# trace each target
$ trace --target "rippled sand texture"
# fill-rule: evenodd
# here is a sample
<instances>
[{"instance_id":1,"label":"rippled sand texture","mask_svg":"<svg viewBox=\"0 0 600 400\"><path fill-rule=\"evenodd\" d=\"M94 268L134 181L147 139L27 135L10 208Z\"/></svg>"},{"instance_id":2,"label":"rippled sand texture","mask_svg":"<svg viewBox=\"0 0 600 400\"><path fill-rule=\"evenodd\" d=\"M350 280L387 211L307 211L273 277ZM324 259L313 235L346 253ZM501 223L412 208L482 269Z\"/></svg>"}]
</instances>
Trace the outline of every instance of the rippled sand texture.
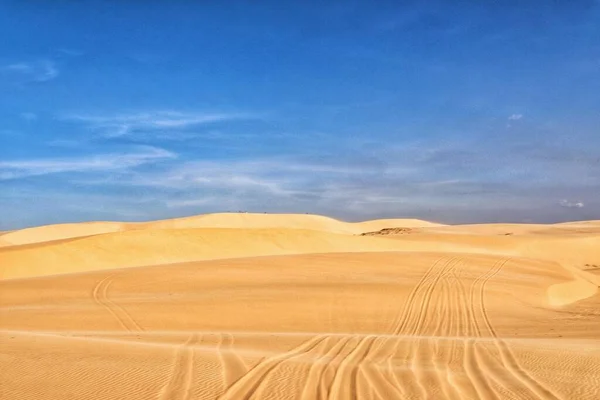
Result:
<instances>
[{"instance_id":1,"label":"rippled sand texture","mask_svg":"<svg viewBox=\"0 0 600 400\"><path fill-rule=\"evenodd\" d=\"M444 226L413 220L386 220L349 224L323 217L304 215L221 214L142 224L101 223L51 226L0 234L0 399L579 399L600 399L600 221L539 226L507 224Z\"/></svg>"}]
</instances>

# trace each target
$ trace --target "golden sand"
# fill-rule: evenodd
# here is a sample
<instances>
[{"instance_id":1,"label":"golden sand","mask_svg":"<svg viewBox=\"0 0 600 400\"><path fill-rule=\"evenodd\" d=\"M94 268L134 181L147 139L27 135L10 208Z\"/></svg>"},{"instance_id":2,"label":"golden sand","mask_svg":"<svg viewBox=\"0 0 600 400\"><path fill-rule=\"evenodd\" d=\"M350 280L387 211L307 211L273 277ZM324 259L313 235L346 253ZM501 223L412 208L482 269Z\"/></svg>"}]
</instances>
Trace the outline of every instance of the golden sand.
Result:
<instances>
[{"instance_id":1,"label":"golden sand","mask_svg":"<svg viewBox=\"0 0 600 400\"><path fill-rule=\"evenodd\" d=\"M413 220L388 220L348 223L313 215L218 214L137 224L111 222L47 226L3 233L0 239L0 399L504 399L600 399L600 223L596 221L550 225L501 224L446 226ZM400 234L359 236L387 228L403 228Z\"/></svg>"}]
</instances>

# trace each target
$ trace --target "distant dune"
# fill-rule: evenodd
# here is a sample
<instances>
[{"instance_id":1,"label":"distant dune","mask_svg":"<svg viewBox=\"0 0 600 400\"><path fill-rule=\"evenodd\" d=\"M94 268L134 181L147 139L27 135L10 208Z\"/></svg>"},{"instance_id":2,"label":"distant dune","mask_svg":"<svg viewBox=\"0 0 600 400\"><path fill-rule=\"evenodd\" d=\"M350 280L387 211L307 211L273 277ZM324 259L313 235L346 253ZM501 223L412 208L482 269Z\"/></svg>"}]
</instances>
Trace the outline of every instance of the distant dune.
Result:
<instances>
[{"instance_id":1,"label":"distant dune","mask_svg":"<svg viewBox=\"0 0 600 400\"><path fill-rule=\"evenodd\" d=\"M52 225L30 228L9 232L0 236L0 239L7 245L18 245L42 242L58 240L84 236L95 235L105 233L120 231L127 225L123 223L111 222L92 222L88 223L77 223Z\"/></svg>"},{"instance_id":2,"label":"distant dune","mask_svg":"<svg viewBox=\"0 0 600 400\"><path fill-rule=\"evenodd\" d=\"M143 228L163 229L184 228L237 228L246 229L269 228L303 229L321 231L333 233L358 234L366 231L398 226L417 227L441 226L442 225L425 221L412 219L388 219L376 220L354 223L345 222L319 215L301 214L267 214L245 213L221 213L219 214L210 214L162 221L158 221L140 224L136 226L130 226L134 229Z\"/></svg>"},{"instance_id":3,"label":"distant dune","mask_svg":"<svg viewBox=\"0 0 600 400\"><path fill-rule=\"evenodd\" d=\"M324 216L304 214L267 214L245 213L220 213L140 223L98 222L50 225L7 232L0 232L0 246L29 244L115 232L130 230L163 229L214 228L258 229L271 228L302 229L322 231L332 233L359 234L367 231L399 226L410 227L429 227L442 225L425 221L410 219L385 219L354 223L345 222Z\"/></svg>"},{"instance_id":4,"label":"distant dune","mask_svg":"<svg viewBox=\"0 0 600 400\"><path fill-rule=\"evenodd\" d=\"M57 225L0 233L0 397L10 399L356 399L598 399L600 383L600 220L558 224L489 224L446 226L407 218L349 223L321 216L228 213L141 223L101 222Z\"/></svg>"},{"instance_id":5,"label":"distant dune","mask_svg":"<svg viewBox=\"0 0 600 400\"><path fill-rule=\"evenodd\" d=\"M403 247L395 241L344 235L319 231L274 228L270 229L229 229L225 228L165 229L160 228L120 232L66 240L0 248L0 277L5 278L13 278L89 271L100 269L125 268L139 266L199 260L269 255L332 252L377 251L395 250Z\"/></svg>"}]
</instances>

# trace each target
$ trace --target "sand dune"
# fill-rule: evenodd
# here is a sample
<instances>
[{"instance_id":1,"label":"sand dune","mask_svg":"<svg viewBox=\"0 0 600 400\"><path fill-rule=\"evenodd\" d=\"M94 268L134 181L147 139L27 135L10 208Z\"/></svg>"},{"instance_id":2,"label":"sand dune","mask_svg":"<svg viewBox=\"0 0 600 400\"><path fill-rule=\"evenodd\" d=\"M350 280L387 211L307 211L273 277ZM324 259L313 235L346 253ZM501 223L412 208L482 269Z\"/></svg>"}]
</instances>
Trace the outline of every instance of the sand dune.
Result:
<instances>
[{"instance_id":1,"label":"sand dune","mask_svg":"<svg viewBox=\"0 0 600 400\"><path fill-rule=\"evenodd\" d=\"M272 228L301 229L321 231L333 233L358 234L371 230L376 230L388 227L423 227L442 226L438 224L414 219L384 219L353 223L341 221L325 216L305 214L267 214L245 213L221 213L219 214L211 214L161 221L150 222L131 227L135 229L141 228L145 229L150 228L154 229L211 228L259 229Z\"/></svg>"},{"instance_id":2,"label":"sand dune","mask_svg":"<svg viewBox=\"0 0 600 400\"><path fill-rule=\"evenodd\" d=\"M0 238L6 245L18 245L42 242L94 235L105 233L120 231L127 225L123 223L111 222L93 222L91 223L82 223L50 225L46 226L30 228L14 231L4 234Z\"/></svg>"},{"instance_id":3,"label":"sand dune","mask_svg":"<svg viewBox=\"0 0 600 400\"><path fill-rule=\"evenodd\" d=\"M64 224L52 225L30 228L9 232L0 232L0 246L29 244L102 234L129 230L211 228L259 229L276 228L314 230L333 233L354 234L391 227L433 227L442 225L425 221L413 219L388 219L376 220L354 223L346 222L319 215L299 214L264 214L242 213L220 213L140 223L101 222L93 222L74 224Z\"/></svg>"},{"instance_id":4,"label":"sand dune","mask_svg":"<svg viewBox=\"0 0 600 400\"><path fill-rule=\"evenodd\" d=\"M1 234L0 236L0 247L6 247L12 245L12 244L8 242L3 240Z\"/></svg>"},{"instance_id":5,"label":"sand dune","mask_svg":"<svg viewBox=\"0 0 600 400\"><path fill-rule=\"evenodd\" d=\"M490 224L446 226L413 230L407 234L403 232L394 235L386 233L380 237L406 242L429 243L438 243L444 246L453 245L452 251L458 251L493 254L517 255L557 262L564 266L571 266L582 270L587 267L600 266L600 225L593 221L587 223L581 222L573 223L544 225ZM574 229L566 229L565 226L578 227ZM373 236L377 236L375 231Z\"/></svg>"},{"instance_id":6,"label":"sand dune","mask_svg":"<svg viewBox=\"0 0 600 400\"><path fill-rule=\"evenodd\" d=\"M586 223L526 226L505 224L442 227L404 220L351 224L314 216L291 216L289 226L280 226L288 217L241 214L223 218L212 216L139 224L97 226L94 234L85 227L45 228L36 233L41 240L31 244L21 231L21 243L0 248L0 377L0 398L12 399L563 399L597 399L600 392L600 273L600 238L595 222ZM357 236L356 232L376 231L401 222L403 228L416 228L395 236Z\"/></svg>"},{"instance_id":7,"label":"sand dune","mask_svg":"<svg viewBox=\"0 0 600 400\"><path fill-rule=\"evenodd\" d=\"M10 247L0 248L0 279L17 278L119 268L200 260L287 254L409 250L427 250L431 248L432 243L412 243L406 244L391 240L296 229L228 229L224 228L202 229L191 229L153 229L128 231L73 239Z\"/></svg>"}]
</instances>

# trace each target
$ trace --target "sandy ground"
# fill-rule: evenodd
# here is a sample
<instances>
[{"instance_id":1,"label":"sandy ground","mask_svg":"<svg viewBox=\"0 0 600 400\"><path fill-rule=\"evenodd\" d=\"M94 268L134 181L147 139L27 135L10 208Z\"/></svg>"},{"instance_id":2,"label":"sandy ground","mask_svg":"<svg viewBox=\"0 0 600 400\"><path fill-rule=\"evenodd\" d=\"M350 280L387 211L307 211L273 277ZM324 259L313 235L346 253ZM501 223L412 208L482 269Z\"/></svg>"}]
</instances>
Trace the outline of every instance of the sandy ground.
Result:
<instances>
[{"instance_id":1,"label":"sandy ground","mask_svg":"<svg viewBox=\"0 0 600 400\"><path fill-rule=\"evenodd\" d=\"M313 215L218 214L139 224L109 222L48 226L4 233L0 238L0 399L555 399L600 399L600 221L550 225L501 224L446 226L413 220L381 220L353 224ZM399 228L396 234L360 236L387 228Z\"/></svg>"}]
</instances>

